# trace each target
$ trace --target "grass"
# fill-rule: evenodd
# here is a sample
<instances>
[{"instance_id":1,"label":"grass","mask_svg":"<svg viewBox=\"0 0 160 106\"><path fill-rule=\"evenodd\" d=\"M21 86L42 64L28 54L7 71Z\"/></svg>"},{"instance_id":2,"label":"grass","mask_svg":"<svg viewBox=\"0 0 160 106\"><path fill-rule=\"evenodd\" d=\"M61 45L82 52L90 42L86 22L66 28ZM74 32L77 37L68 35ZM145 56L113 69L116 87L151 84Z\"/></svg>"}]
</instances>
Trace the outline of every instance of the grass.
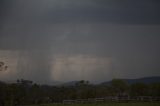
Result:
<instances>
[{"instance_id":1,"label":"grass","mask_svg":"<svg viewBox=\"0 0 160 106\"><path fill-rule=\"evenodd\" d=\"M158 103L149 103L145 102L147 103L112 103L98 104L50 104L36 105L29 105L32 106L160 106L160 102Z\"/></svg>"}]
</instances>

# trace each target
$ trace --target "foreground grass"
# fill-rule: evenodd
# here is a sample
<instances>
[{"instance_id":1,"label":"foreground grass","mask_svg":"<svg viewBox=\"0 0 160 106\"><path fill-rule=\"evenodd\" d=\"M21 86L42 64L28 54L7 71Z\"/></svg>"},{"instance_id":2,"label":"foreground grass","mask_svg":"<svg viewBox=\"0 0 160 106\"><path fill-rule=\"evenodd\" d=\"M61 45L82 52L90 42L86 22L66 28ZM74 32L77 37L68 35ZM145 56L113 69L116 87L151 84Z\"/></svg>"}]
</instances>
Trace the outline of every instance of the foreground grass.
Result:
<instances>
[{"instance_id":1,"label":"foreground grass","mask_svg":"<svg viewBox=\"0 0 160 106\"><path fill-rule=\"evenodd\" d=\"M158 103L112 103L98 104L69 104L71 105L67 104L50 104L36 105L29 105L32 106L160 106L160 102Z\"/></svg>"}]
</instances>

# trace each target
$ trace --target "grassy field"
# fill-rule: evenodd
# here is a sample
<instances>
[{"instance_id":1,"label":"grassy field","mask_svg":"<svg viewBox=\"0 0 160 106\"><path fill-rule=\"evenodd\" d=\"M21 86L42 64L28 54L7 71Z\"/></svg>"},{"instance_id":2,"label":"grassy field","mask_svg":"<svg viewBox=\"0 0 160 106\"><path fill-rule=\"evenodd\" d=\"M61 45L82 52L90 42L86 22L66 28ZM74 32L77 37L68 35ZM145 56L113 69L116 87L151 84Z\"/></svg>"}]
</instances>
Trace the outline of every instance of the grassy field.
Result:
<instances>
[{"instance_id":1,"label":"grassy field","mask_svg":"<svg viewBox=\"0 0 160 106\"><path fill-rule=\"evenodd\" d=\"M70 104L72 105L64 104L65 105L61 104L50 104L36 105L29 105L32 106L160 106L160 103L107 103L103 104Z\"/></svg>"}]
</instances>

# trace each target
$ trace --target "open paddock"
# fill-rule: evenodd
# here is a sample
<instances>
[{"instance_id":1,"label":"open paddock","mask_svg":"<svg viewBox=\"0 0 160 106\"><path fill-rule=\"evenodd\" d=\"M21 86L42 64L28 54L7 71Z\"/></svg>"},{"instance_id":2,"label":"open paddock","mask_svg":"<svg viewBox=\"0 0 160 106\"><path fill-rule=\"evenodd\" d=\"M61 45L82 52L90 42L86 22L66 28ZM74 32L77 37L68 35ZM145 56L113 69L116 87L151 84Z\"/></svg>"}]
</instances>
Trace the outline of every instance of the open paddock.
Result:
<instances>
[{"instance_id":1,"label":"open paddock","mask_svg":"<svg viewBox=\"0 0 160 106\"><path fill-rule=\"evenodd\" d=\"M160 103L156 102L158 103L154 103L142 102L144 103L140 102L138 103L102 103L98 104L100 103L92 104L48 104L34 105L27 105L30 106L160 106Z\"/></svg>"}]
</instances>

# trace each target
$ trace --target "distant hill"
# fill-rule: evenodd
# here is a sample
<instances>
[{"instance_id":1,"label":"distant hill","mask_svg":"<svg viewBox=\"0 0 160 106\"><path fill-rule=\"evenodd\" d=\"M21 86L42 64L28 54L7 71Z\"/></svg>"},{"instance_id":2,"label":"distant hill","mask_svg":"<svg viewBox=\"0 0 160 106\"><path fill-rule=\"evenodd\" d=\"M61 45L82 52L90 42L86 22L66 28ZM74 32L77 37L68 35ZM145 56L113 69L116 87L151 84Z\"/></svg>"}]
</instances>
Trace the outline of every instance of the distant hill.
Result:
<instances>
[{"instance_id":1,"label":"distant hill","mask_svg":"<svg viewBox=\"0 0 160 106\"><path fill-rule=\"evenodd\" d=\"M129 84L133 84L138 82L141 83L150 84L151 83L155 83L159 82L160 84L160 76L154 76L152 77L147 77L135 79L121 79L123 80ZM107 85L111 84L111 81L107 81L107 82L100 83L103 85Z\"/></svg>"},{"instance_id":2,"label":"distant hill","mask_svg":"<svg viewBox=\"0 0 160 106\"><path fill-rule=\"evenodd\" d=\"M155 76L151 77L147 77L134 79L121 79L123 80L129 84L133 84L138 82L148 84L152 83L156 83L159 82L160 84L160 76ZM43 85L47 85L62 86L75 86L77 83L78 82L80 81L72 81L64 83L62 82L54 81L46 84L40 84ZM6 83L11 84L12 83L16 83L16 81L8 81L6 82L0 81L0 84L5 84ZM111 81L107 81L105 82L99 84L101 85L110 85L111 83Z\"/></svg>"},{"instance_id":3,"label":"distant hill","mask_svg":"<svg viewBox=\"0 0 160 106\"><path fill-rule=\"evenodd\" d=\"M133 79L121 79L123 80L129 84L133 84L138 82L147 84L160 82L160 76L154 76L152 77L148 77ZM71 81L69 82L67 82L59 85L63 86L75 86L78 81ZM100 84L105 85L110 85L111 83L111 81L107 81L107 82L100 83Z\"/></svg>"},{"instance_id":4,"label":"distant hill","mask_svg":"<svg viewBox=\"0 0 160 106\"><path fill-rule=\"evenodd\" d=\"M5 84L5 82L0 81L0 85Z\"/></svg>"},{"instance_id":5,"label":"distant hill","mask_svg":"<svg viewBox=\"0 0 160 106\"><path fill-rule=\"evenodd\" d=\"M61 84L61 86L75 86L78 81L72 81L68 82Z\"/></svg>"}]
</instances>

